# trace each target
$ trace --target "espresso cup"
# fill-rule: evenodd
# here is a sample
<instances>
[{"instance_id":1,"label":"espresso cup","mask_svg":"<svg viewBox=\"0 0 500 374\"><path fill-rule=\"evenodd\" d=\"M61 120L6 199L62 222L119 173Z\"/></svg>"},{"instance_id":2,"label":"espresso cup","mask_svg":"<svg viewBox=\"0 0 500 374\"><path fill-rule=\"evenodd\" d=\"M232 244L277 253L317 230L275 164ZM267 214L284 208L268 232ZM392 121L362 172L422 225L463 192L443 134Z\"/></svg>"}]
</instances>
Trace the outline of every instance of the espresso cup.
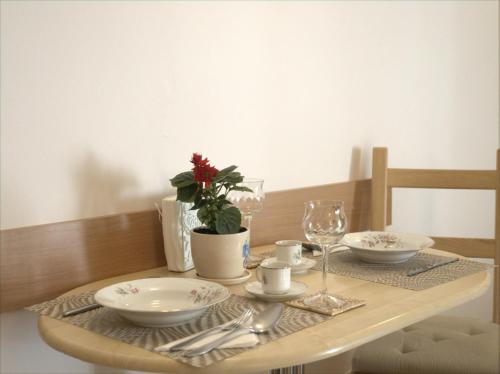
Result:
<instances>
[{"instance_id":1,"label":"espresso cup","mask_svg":"<svg viewBox=\"0 0 500 374\"><path fill-rule=\"evenodd\" d=\"M302 242L295 240L280 240L275 243L276 249L275 251L276 255L277 261L280 262L291 265L297 265L301 263L302 257Z\"/></svg>"},{"instance_id":2,"label":"espresso cup","mask_svg":"<svg viewBox=\"0 0 500 374\"><path fill-rule=\"evenodd\" d=\"M261 284L264 293L269 294L283 294L287 292L290 288L291 284L291 268L285 264L279 263L271 263L269 264L261 264L256 270L256 275L257 279Z\"/></svg>"}]
</instances>

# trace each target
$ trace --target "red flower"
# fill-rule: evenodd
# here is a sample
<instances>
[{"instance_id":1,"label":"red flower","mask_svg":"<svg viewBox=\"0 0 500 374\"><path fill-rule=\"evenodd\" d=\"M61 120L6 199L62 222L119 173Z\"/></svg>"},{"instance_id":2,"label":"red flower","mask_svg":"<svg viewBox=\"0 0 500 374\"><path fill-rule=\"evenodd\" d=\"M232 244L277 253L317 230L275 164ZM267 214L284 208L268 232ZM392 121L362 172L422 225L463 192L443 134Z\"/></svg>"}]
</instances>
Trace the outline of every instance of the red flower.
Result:
<instances>
[{"instance_id":1,"label":"red flower","mask_svg":"<svg viewBox=\"0 0 500 374\"><path fill-rule=\"evenodd\" d=\"M191 163L195 164L193 165L198 165L202 160L202 155L198 153L193 153L192 160L191 158Z\"/></svg>"},{"instance_id":2,"label":"red flower","mask_svg":"<svg viewBox=\"0 0 500 374\"><path fill-rule=\"evenodd\" d=\"M194 165L192 170L194 174L194 178L196 182L197 182L201 185L205 184L205 188L209 187L213 179L218 173L218 169L217 169L209 164L209 160L207 158L203 159L201 154L195 152L192 157L191 161Z\"/></svg>"}]
</instances>

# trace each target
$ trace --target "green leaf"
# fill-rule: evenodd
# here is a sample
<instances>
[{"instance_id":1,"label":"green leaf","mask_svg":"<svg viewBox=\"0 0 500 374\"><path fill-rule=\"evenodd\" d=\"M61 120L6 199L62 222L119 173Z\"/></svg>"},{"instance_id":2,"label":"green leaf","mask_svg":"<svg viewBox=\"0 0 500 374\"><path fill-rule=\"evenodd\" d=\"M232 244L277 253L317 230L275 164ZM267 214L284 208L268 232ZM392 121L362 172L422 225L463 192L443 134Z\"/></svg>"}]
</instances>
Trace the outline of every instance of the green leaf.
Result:
<instances>
[{"instance_id":1,"label":"green leaf","mask_svg":"<svg viewBox=\"0 0 500 374\"><path fill-rule=\"evenodd\" d=\"M197 191L194 202L197 203L201 201L203 197L203 189L200 185L200 187Z\"/></svg>"},{"instance_id":2,"label":"green leaf","mask_svg":"<svg viewBox=\"0 0 500 374\"><path fill-rule=\"evenodd\" d=\"M243 181L243 176L238 172L231 172L225 177L224 182L227 183L235 184L240 183Z\"/></svg>"},{"instance_id":3,"label":"green leaf","mask_svg":"<svg viewBox=\"0 0 500 374\"><path fill-rule=\"evenodd\" d=\"M171 185L174 187L180 188L189 186L193 184L196 184L196 181L194 179L194 175L192 171L187 171L189 172L184 172L177 175L174 178L170 179Z\"/></svg>"},{"instance_id":4,"label":"green leaf","mask_svg":"<svg viewBox=\"0 0 500 374\"><path fill-rule=\"evenodd\" d=\"M192 184L184 187L178 188L177 189L177 199L178 201L187 202L193 202L194 200L199 187L198 184Z\"/></svg>"},{"instance_id":5,"label":"green leaf","mask_svg":"<svg viewBox=\"0 0 500 374\"><path fill-rule=\"evenodd\" d=\"M237 166L233 165L228 167L227 167L219 171L213 180L215 182L219 182L221 181L237 168Z\"/></svg>"},{"instance_id":6,"label":"green leaf","mask_svg":"<svg viewBox=\"0 0 500 374\"><path fill-rule=\"evenodd\" d=\"M207 206L203 206L205 207L202 207L198 210L197 215L198 219L203 223L206 224L206 221L209 217L209 212L207 208Z\"/></svg>"},{"instance_id":7,"label":"green leaf","mask_svg":"<svg viewBox=\"0 0 500 374\"><path fill-rule=\"evenodd\" d=\"M230 234L239 232L240 227L241 223L241 214L239 210L235 207L230 207L222 210L216 215L216 231L220 234Z\"/></svg>"},{"instance_id":8,"label":"green leaf","mask_svg":"<svg viewBox=\"0 0 500 374\"><path fill-rule=\"evenodd\" d=\"M253 190L247 187L243 186L237 186L232 189L234 191L251 192L253 192Z\"/></svg>"},{"instance_id":9,"label":"green leaf","mask_svg":"<svg viewBox=\"0 0 500 374\"><path fill-rule=\"evenodd\" d=\"M196 210L201 208L207 205L208 203L208 201L204 199L205 200L201 200L193 205L193 207L189 210Z\"/></svg>"},{"instance_id":10,"label":"green leaf","mask_svg":"<svg viewBox=\"0 0 500 374\"><path fill-rule=\"evenodd\" d=\"M194 205L191 209L191 210L195 210L201 207L199 206L202 200L203 196L203 188L198 188L198 189L195 195L194 200Z\"/></svg>"},{"instance_id":11,"label":"green leaf","mask_svg":"<svg viewBox=\"0 0 500 374\"><path fill-rule=\"evenodd\" d=\"M224 206L229 205L233 205L231 201L227 200L226 195L224 194L217 196L217 204L216 204L219 209L222 209Z\"/></svg>"}]
</instances>

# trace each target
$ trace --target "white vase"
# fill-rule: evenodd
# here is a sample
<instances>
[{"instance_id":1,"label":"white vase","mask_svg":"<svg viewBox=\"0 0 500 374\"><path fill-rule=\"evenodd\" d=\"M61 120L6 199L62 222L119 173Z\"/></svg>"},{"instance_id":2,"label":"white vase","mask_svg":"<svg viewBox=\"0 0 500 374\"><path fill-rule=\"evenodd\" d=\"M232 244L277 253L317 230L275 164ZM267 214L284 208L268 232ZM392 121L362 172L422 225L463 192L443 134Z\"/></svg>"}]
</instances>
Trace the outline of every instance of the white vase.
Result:
<instances>
[{"instance_id":1,"label":"white vase","mask_svg":"<svg viewBox=\"0 0 500 374\"><path fill-rule=\"evenodd\" d=\"M185 203L176 200L176 194L163 199L161 208L163 236L164 240L164 249L167 261L168 270L178 272L186 272L194 267L191 254L190 237L190 233L192 229L201 225L201 223L196 215L196 211L190 210L194 203Z\"/></svg>"},{"instance_id":2,"label":"white vase","mask_svg":"<svg viewBox=\"0 0 500 374\"><path fill-rule=\"evenodd\" d=\"M249 245L249 240L247 228L241 232L233 234L212 234L197 232L198 228L191 230L191 246L192 258L198 275L205 278L218 279L226 279L242 277L245 271L244 264L245 255L248 251Z\"/></svg>"}]
</instances>

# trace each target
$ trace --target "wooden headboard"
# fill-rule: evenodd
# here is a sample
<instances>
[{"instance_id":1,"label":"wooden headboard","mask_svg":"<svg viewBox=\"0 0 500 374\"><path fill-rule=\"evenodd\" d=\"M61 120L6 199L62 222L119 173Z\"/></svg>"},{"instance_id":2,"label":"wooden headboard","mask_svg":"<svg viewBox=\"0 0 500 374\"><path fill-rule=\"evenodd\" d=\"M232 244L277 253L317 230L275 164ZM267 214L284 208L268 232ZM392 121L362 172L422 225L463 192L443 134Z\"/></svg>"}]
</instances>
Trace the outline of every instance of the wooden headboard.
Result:
<instances>
[{"instance_id":1,"label":"wooden headboard","mask_svg":"<svg viewBox=\"0 0 500 374\"><path fill-rule=\"evenodd\" d=\"M123 214L5 230L1 231L0 274L0 311L6 311L20 308L53 298L75 287L101 279L166 265L161 227L156 210L140 212ZM280 239L303 239L301 224L305 201L313 199L333 199L344 200L350 231L360 231L368 228L370 203L370 180L361 180L348 182L266 193L265 209L255 216L252 225L252 246L268 244Z\"/></svg>"}]
</instances>

